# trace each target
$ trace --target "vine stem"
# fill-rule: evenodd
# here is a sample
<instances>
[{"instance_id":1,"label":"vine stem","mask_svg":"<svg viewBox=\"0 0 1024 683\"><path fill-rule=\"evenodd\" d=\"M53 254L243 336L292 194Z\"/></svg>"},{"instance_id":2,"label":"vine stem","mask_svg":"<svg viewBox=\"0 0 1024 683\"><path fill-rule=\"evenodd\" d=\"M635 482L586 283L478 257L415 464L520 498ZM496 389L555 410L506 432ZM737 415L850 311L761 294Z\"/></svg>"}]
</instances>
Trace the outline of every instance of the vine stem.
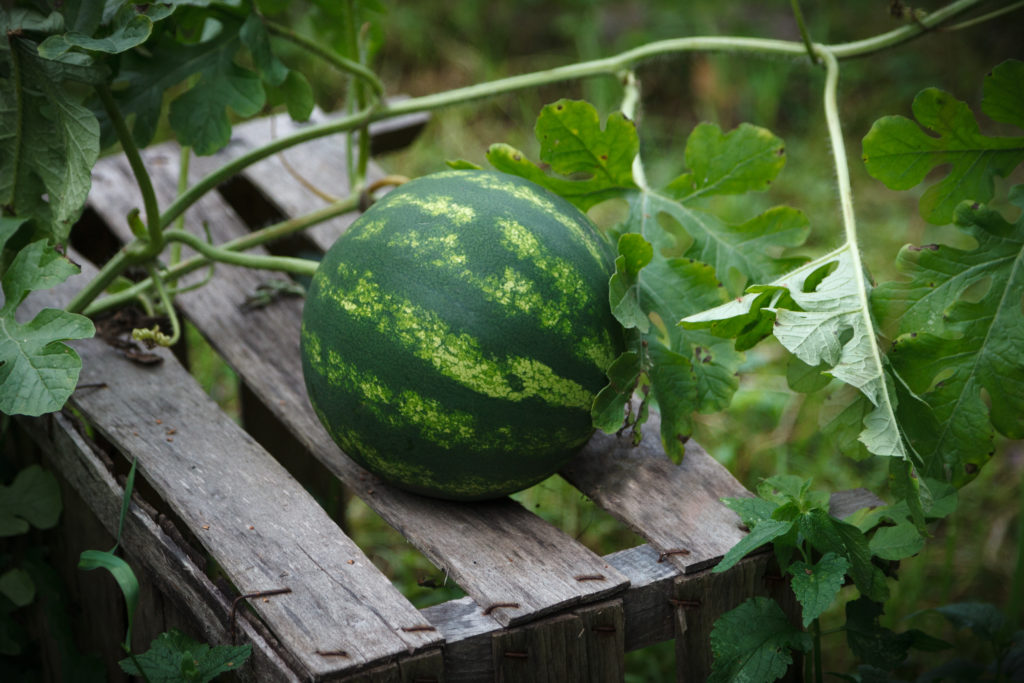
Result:
<instances>
[{"instance_id":1,"label":"vine stem","mask_svg":"<svg viewBox=\"0 0 1024 683\"><path fill-rule=\"evenodd\" d=\"M556 82L611 75L630 70L638 63L667 54L697 51L719 51L752 52L797 56L806 53L803 43L781 40L738 37L691 37L658 41L609 57L501 79L388 104L376 103L345 117L306 128L242 155L209 174L171 204L160 218L160 225L165 226L219 183L250 165L290 147L325 136L349 131L372 122L407 114L428 111ZM965 11L979 4L983 0L958 0L925 16L920 21L868 39L824 47L838 59L852 58L869 54L903 43Z\"/></svg>"},{"instance_id":2,"label":"vine stem","mask_svg":"<svg viewBox=\"0 0 1024 683\"><path fill-rule=\"evenodd\" d=\"M180 322L172 300L168 293L163 279L155 265L151 264L146 268L149 276L153 283L165 312L167 314L171 327L171 334L165 345L169 347L175 345L180 338L181 332Z\"/></svg>"},{"instance_id":3,"label":"vine stem","mask_svg":"<svg viewBox=\"0 0 1024 683\"><path fill-rule=\"evenodd\" d=\"M315 212L296 218L284 221L226 242L215 248L218 255L224 252L239 252L267 243L327 220L352 211L358 208L360 199L358 194L335 202ZM150 278L116 293L92 302L82 312L86 315L95 315L104 311L119 307L151 291L155 285ZM199 255L185 260L171 266L164 273L164 278L177 280L192 272L208 265L214 260L207 256Z\"/></svg>"},{"instance_id":4,"label":"vine stem","mask_svg":"<svg viewBox=\"0 0 1024 683\"><path fill-rule=\"evenodd\" d=\"M96 90L103 106L112 123L141 193L146 214L146 224L148 241L154 255L162 248L160 214L156 195L150 177L133 138L107 84L98 85Z\"/></svg>"},{"instance_id":5,"label":"vine stem","mask_svg":"<svg viewBox=\"0 0 1024 683\"><path fill-rule=\"evenodd\" d=\"M301 275L312 276L320 262L307 259L257 254L248 254L212 245L192 233L181 230L171 229L164 232L164 237L169 242L180 242L189 246L210 260L236 265L259 269L293 273ZM160 286L159 282L153 281L159 291Z\"/></svg>"}]
</instances>

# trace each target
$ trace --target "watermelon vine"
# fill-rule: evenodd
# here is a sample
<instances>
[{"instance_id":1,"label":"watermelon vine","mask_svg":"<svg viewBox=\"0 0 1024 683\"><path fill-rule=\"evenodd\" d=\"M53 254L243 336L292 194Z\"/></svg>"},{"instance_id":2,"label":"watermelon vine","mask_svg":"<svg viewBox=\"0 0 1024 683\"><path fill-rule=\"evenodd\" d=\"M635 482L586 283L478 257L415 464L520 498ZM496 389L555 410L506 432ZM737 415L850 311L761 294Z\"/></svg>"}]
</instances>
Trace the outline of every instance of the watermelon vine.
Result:
<instances>
[{"instance_id":1,"label":"watermelon vine","mask_svg":"<svg viewBox=\"0 0 1024 683\"><path fill-rule=\"evenodd\" d=\"M786 670L794 650L808 653L808 676L821 681L819 618L849 577L862 597L847 607L850 648L863 658L935 645L920 634L894 634L877 624L887 590L879 560L895 561L920 550L929 523L951 512L956 488L970 482L989 458L994 437L1024 438L1024 307L1024 217L1012 221L993 208L994 177L1009 177L1024 160L1024 135L986 136L966 102L933 87L913 99L913 117L881 117L862 141L866 171L893 190L924 186L919 209L927 223L952 226L975 241L974 248L908 244L896 259L905 279L874 284L863 259L838 104L841 60L877 53L943 25L980 5L980 0L957 0L931 13L915 12L903 27L859 41L830 45L813 42L796 1L791 2L802 41L716 36L660 40L608 57L391 102L372 66L380 10L373 1L325 8L339 20L329 48L263 16L264 2L14 2L0 10L0 278L0 412L38 416L64 407L77 382L82 361L66 342L95 334L91 317L138 300L169 315L171 330L139 330L140 337L170 345L181 332L172 301L179 279L218 262L312 276L318 265L308 260L249 254L247 250L352 210L375 198L366 183L370 123L566 81L612 75L624 86L620 110L604 117L588 102L561 99L543 108L536 121L538 160L507 144L494 144L486 154L490 166L546 188L585 212L612 199L626 203L625 219L606 230L615 252L607 303L626 335L626 349L607 366L607 383L590 406L592 426L611 432L628 427L639 440L650 409L661 411L661 439L669 455L680 458L697 415L727 410L737 389L745 352L771 336L792 355L789 382L796 392L833 391L826 431L847 451L889 458L892 506L838 521L808 482L771 478L752 500L728 501L752 532L721 564L722 570L758 546L771 542L802 607L802 629L788 624L778 607L758 598L723 618L712 638L718 679L772 680ZM729 222L712 210L715 198L766 191L788 161L783 140L761 126L699 124L688 135L683 167L668 183L651 183L640 153L643 122L639 69L650 60L684 53L722 51L800 58L826 71L821 105L833 154L843 244L813 260L804 256L810 221L798 208L778 206ZM301 143L338 133L349 135L350 196L232 242L217 245L180 227L186 210L247 166ZM279 104L298 122L310 118L314 96L305 76L283 64L276 40L306 51L350 77L345 114L249 151L210 173L161 207L139 150L152 142L162 119L183 148L183 158L215 153L230 140L232 120L248 118ZM116 143L127 155L143 204L126 219L135 235L62 310L46 309L26 323L15 315L31 292L57 286L79 270L62 252L89 194L93 164ZM980 110L1003 127L1024 130L1024 62L1010 59L985 76ZM122 279L128 268L144 269L148 277L133 284ZM1019 185L1009 191L1009 202L1024 209L1024 192ZM199 254L182 260L182 244ZM1005 8L964 23L1003 15Z\"/></svg>"}]
</instances>

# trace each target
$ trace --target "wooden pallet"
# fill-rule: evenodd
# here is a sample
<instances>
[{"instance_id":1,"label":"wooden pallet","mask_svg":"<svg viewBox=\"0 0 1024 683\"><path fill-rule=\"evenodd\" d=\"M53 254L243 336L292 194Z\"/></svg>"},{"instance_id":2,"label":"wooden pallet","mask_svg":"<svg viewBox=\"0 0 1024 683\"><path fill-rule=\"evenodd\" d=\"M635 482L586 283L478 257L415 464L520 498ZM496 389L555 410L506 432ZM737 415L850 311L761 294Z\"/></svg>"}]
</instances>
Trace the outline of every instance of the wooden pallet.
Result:
<instances>
[{"instance_id":1,"label":"wooden pallet","mask_svg":"<svg viewBox=\"0 0 1024 683\"><path fill-rule=\"evenodd\" d=\"M136 649L145 649L153 634L176 625L211 643L250 642L255 654L239 675L246 680L445 681L617 681L624 676L623 652L674 638L679 681L703 681L710 669L709 632L715 617L754 594L789 600L786 585L770 575L768 554L751 556L726 573L712 574L709 569L744 533L738 519L718 499L750 494L721 466L691 441L682 466L672 465L654 438L638 446L599 432L561 474L584 494L646 539L647 544L601 557L510 499L476 504L447 503L402 492L376 479L339 450L316 419L306 399L298 352L301 300L287 298L251 311L241 304L268 275L219 264L212 283L177 298L180 309L237 372L247 388L245 429L224 414L171 353L159 351L160 364L136 364L99 338L75 344L85 367L70 405L89 428L88 436L69 413L20 420L64 485L68 531L61 552L70 565L83 547L105 547L90 536L115 534L123 490L116 476L134 458L143 482L124 529L123 553L143 579L144 598L136 629ZM284 217L300 215L324 206L309 184L339 195L346 191L344 140L319 139L257 164L188 211L186 227L219 243ZM335 476L464 590L467 597L418 611L382 574L315 500L296 477L308 484ZM105 229L121 240L131 239L124 216L141 203L127 161L121 156L104 158L94 169L87 224L79 227L79 246L100 250ZM191 171L195 177L297 125L281 118L238 125L230 145L215 157L194 159ZM143 155L163 207L175 196L179 158L177 149L166 145L146 149ZM104 595L86 606L86 616L119 618L111 582L66 571L79 593ZM96 270L82 257L83 274L60 288L32 298L32 306L59 305ZM325 250L355 217L345 216L308 231L313 245ZM415 118L376 131L378 143L424 123ZM116 660L117 627L103 628L106 635L109 660ZM210 579L208 568L216 566L219 584Z\"/></svg>"}]
</instances>

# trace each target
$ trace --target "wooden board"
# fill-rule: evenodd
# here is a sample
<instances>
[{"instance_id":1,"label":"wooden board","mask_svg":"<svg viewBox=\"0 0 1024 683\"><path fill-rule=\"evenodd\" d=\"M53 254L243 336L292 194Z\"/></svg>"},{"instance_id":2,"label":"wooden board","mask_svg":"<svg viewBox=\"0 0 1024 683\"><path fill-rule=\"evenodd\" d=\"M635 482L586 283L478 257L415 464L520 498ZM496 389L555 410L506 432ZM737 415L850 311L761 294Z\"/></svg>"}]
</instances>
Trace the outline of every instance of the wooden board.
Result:
<instances>
[{"instance_id":1,"label":"wooden board","mask_svg":"<svg viewBox=\"0 0 1024 683\"><path fill-rule=\"evenodd\" d=\"M173 604L179 612L186 612L201 631L194 635L211 644L229 644L233 630L238 644L249 642L253 648L249 662L236 673L240 680L298 682L299 678L277 650L248 618L236 617L233 629L230 620L231 604L206 575L164 529L137 504L132 504L126 516L120 547L137 574L148 577ZM97 517L112 539L116 536L124 490L97 456L92 445L79 433L69 418L59 413L35 418L19 418L19 422L41 447L47 463L74 491ZM148 641L136 639L135 646L139 652L148 647ZM117 632L110 630L107 634L112 643L118 639ZM112 601L113 608L124 610L119 601ZM136 615L136 633L142 618ZM69 520L64 519L61 531ZM112 540L105 548L113 546Z\"/></svg>"},{"instance_id":2,"label":"wooden board","mask_svg":"<svg viewBox=\"0 0 1024 683\"><path fill-rule=\"evenodd\" d=\"M677 466L667 458L659 440L660 418L653 411L644 429L646 435L639 445L633 446L630 434L617 436L597 433L575 459L563 469L562 475L597 503L645 537L659 553L662 561L670 562L686 573L699 571L715 563L745 535L738 516L719 501L723 497L741 497L751 495L730 473L693 441L688 442L682 463Z\"/></svg>"},{"instance_id":3,"label":"wooden board","mask_svg":"<svg viewBox=\"0 0 1024 683\"><path fill-rule=\"evenodd\" d=\"M180 307L243 378L247 385L309 451L460 586L504 625L520 623L571 605L602 599L622 590L629 582L597 555L509 499L479 504L447 503L409 494L384 484L363 470L339 450L315 417L306 397L299 353L301 301L290 299L253 311L242 311L241 303L267 275L243 269L219 266L216 279L206 287L179 297ZM126 226L118 219L139 202L130 192L130 172L123 157L103 159L95 172L91 204L123 240L128 238ZM217 196L207 196L189 214L189 223L207 222L216 242L232 238L247 229ZM158 193L164 204L171 198L176 184L177 154L163 146L144 152Z\"/></svg>"},{"instance_id":4,"label":"wooden board","mask_svg":"<svg viewBox=\"0 0 1024 683\"><path fill-rule=\"evenodd\" d=\"M79 384L93 387L76 391L71 404L129 460L137 460L139 471L220 566L242 594L287 588L290 592L250 604L312 679L318 680L437 645L441 639L434 630L422 630L422 617L297 483L267 452L224 414L168 352L158 350L162 363L144 366L128 362L99 338L73 343L84 363ZM95 271L83 266L83 272L55 290L35 293L18 313L26 316L44 305L57 305Z\"/></svg>"}]
</instances>

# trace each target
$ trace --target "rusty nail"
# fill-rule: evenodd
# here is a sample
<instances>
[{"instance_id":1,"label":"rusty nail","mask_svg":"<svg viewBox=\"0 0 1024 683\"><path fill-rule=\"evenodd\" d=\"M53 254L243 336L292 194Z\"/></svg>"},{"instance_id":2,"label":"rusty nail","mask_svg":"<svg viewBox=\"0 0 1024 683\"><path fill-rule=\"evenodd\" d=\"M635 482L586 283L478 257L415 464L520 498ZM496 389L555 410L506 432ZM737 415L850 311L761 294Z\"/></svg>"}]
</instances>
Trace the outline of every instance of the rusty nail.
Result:
<instances>
[{"instance_id":1,"label":"rusty nail","mask_svg":"<svg viewBox=\"0 0 1024 683\"><path fill-rule=\"evenodd\" d=\"M577 575L573 578L578 581L601 581L606 580L604 576L600 574L587 574L583 575Z\"/></svg>"},{"instance_id":2,"label":"rusty nail","mask_svg":"<svg viewBox=\"0 0 1024 683\"><path fill-rule=\"evenodd\" d=\"M669 557L675 555L679 555L686 556L691 554L690 550L683 548L677 548L668 550L661 553L657 561L660 563Z\"/></svg>"},{"instance_id":3,"label":"rusty nail","mask_svg":"<svg viewBox=\"0 0 1024 683\"><path fill-rule=\"evenodd\" d=\"M503 608L517 609L520 608L520 604L516 602L497 602L489 606L483 611L483 615L489 615L495 611L496 609Z\"/></svg>"},{"instance_id":4,"label":"rusty nail","mask_svg":"<svg viewBox=\"0 0 1024 683\"><path fill-rule=\"evenodd\" d=\"M332 650L328 651L320 650L316 650L315 654L326 657L349 657L347 651L341 650Z\"/></svg>"},{"instance_id":5,"label":"rusty nail","mask_svg":"<svg viewBox=\"0 0 1024 683\"><path fill-rule=\"evenodd\" d=\"M528 653L524 651L504 651L504 656L509 658L526 659L528 658Z\"/></svg>"},{"instance_id":6,"label":"rusty nail","mask_svg":"<svg viewBox=\"0 0 1024 683\"><path fill-rule=\"evenodd\" d=\"M291 593L292 589L288 587L274 589L249 593L240 595L235 598L232 603L229 614L230 632L230 641L233 645L236 644L235 639L236 622L237 606L240 601L247 599L273 596Z\"/></svg>"},{"instance_id":7,"label":"rusty nail","mask_svg":"<svg viewBox=\"0 0 1024 683\"><path fill-rule=\"evenodd\" d=\"M401 631L410 632L417 632L436 631L435 627L431 625L415 625L417 626L406 627L402 627Z\"/></svg>"},{"instance_id":8,"label":"rusty nail","mask_svg":"<svg viewBox=\"0 0 1024 683\"><path fill-rule=\"evenodd\" d=\"M613 625L597 625L592 628L593 631L603 633L615 633L617 628Z\"/></svg>"}]
</instances>

